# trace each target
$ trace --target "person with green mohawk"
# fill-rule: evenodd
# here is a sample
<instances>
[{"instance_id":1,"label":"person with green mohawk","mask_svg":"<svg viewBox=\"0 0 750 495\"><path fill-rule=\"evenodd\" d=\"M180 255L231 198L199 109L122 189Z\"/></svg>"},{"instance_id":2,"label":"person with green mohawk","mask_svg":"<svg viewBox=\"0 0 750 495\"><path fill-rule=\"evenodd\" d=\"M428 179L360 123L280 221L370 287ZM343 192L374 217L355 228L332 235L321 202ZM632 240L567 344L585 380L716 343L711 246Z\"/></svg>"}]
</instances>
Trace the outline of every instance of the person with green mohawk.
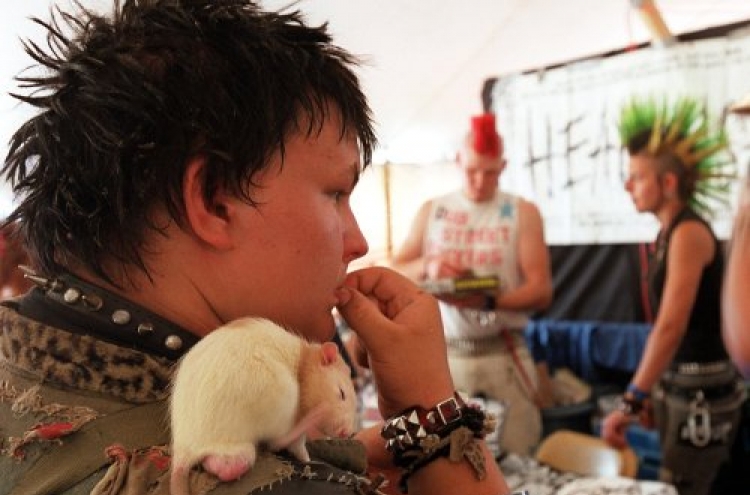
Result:
<instances>
[{"instance_id":1,"label":"person with green mohawk","mask_svg":"<svg viewBox=\"0 0 750 495\"><path fill-rule=\"evenodd\" d=\"M723 130L712 126L704 106L695 99L684 97L672 102L650 98L634 98L623 107L618 125L621 141L630 155L629 172L625 185L637 211L654 215L660 226L649 271L650 298L656 317L639 364L618 408L604 418L601 434L606 441L617 448L626 445L626 427L635 422L658 429L662 453L660 479L673 484L681 495L707 495L721 465L728 458L740 420L740 408L745 396L741 379L724 346L721 335L720 294L724 265L722 248L707 220L715 206L724 202L734 175L734 168L728 153L728 140Z\"/></svg>"}]
</instances>

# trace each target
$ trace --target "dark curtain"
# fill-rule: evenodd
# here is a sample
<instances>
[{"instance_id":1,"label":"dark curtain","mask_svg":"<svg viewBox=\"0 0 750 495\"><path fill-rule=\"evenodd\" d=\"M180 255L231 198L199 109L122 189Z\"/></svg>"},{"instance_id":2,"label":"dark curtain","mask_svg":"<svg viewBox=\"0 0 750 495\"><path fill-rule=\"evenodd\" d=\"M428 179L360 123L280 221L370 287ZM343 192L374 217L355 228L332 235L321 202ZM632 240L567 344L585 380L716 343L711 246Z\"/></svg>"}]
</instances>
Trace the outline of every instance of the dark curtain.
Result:
<instances>
[{"instance_id":1,"label":"dark curtain","mask_svg":"<svg viewBox=\"0 0 750 495\"><path fill-rule=\"evenodd\" d=\"M641 284L645 267L643 257L648 246L640 244L603 244L593 245L549 246L555 295L552 305L545 311L534 315L535 318L626 323L647 321L648 307L644 307Z\"/></svg>"}]
</instances>

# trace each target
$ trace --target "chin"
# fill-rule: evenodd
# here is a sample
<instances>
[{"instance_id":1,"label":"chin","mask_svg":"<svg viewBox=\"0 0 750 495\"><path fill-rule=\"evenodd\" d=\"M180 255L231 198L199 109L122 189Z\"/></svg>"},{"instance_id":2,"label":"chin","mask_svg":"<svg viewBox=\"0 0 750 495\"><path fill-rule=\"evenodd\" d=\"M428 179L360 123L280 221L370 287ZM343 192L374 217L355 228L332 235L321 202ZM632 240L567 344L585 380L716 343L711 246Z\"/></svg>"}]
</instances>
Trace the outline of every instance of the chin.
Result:
<instances>
[{"instance_id":1,"label":"chin","mask_svg":"<svg viewBox=\"0 0 750 495\"><path fill-rule=\"evenodd\" d=\"M310 321L308 325L304 329L305 337L312 341L321 342L330 341L334 336L336 332L336 327L332 314L327 317L322 317L314 321Z\"/></svg>"}]
</instances>

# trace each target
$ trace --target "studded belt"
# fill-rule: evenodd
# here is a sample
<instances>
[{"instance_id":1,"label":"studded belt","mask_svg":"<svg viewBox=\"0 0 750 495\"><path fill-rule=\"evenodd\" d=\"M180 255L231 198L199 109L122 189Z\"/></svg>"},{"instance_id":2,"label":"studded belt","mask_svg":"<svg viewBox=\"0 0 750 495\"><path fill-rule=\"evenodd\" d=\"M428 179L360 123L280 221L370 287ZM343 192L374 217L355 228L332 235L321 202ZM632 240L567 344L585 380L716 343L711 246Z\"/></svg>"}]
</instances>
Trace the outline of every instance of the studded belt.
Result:
<instances>
[{"instance_id":1,"label":"studded belt","mask_svg":"<svg viewBox=\"0 0 750 495\"><path fill-rule=\"evenodd\" d=\"M659 384L668 395L675 395L687 400L692 400L700 396L704 399L710 401L721 399L725 397L731 396L743 390L743 385L738 380L720 385L705 387L684 387L676 386L672 384L664 382Z\"/></svg>"},{"instance_id":2,"label":"studded belt","mask_svg":"<svg viewBox=\"0 0 750 495\"><path fill-rule=\"evenodd\" d=\"M721 361L709 362L702 363L696 362L691 362L675 363L670 366L670 371L684 375L710 375L725 372L733 368L732 362L725 360Z\"/></svg>"}]
</instances>

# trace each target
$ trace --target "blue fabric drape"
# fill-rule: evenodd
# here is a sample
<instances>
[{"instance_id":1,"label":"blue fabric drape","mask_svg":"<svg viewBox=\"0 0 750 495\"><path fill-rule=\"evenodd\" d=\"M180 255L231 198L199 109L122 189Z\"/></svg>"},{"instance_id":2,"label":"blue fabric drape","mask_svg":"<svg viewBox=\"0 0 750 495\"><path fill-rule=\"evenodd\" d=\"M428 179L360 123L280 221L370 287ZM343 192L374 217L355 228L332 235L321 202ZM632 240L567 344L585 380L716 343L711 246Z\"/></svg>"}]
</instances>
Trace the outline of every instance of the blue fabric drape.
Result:
<instances>
[{"instance_id":1,"label":"blue fabric drape","mask_svg":"<svg viewBox=\"0 0 750 495\"><path fill-rule=\"evenodd\" d=\"M587 382L596 382L598 378L598 370L602 368L614 369L619 371L634 372L637 366L644 348L646 339L651 328L649 324L627 323L620 324L589 321L579 321L539 319L530 321L525 331L525 337L535 361L545 361L551 370L561 367L566 367Z\"/></svg>"}]
</instances>

